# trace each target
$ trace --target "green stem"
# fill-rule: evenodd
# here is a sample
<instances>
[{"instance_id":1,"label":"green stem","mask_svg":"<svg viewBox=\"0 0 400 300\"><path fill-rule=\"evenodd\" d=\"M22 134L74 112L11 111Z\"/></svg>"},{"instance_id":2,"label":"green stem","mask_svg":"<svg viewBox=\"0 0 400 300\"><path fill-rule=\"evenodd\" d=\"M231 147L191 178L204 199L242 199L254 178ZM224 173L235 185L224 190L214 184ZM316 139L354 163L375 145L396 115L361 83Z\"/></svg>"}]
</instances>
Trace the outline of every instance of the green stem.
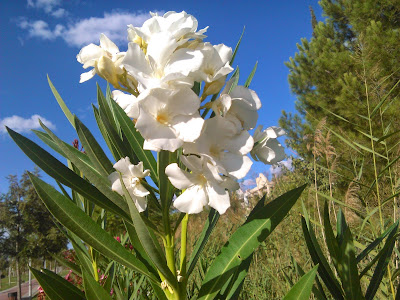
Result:
<instances>
[{"instance_id":1,"label":"green stem","mask_svg":"<svg viewBox=\"0 0 400 300\"><path fill-rule=\"evenodd\" d=\"M365 71L365 66L364 69L364 80L366 97L368 114L369 130L371 144L371 148L373 157L374 172L375 178L376 192L377 194L378 206L380 223L381 233L383 233L383 229L384 227L383 222L382 211L380 194L378 181L377 166L375 152L374 142L373 137L373 133L371 116L369 98L368 85L366 80Z\"/></svg>"},{"instance_id":2,"label":"green stem","mask_svg":"<svg viewBox=\"0 0 400 300\"><path fill-rule=\"evenodd\" d=\"M182 220L181 225L181 240L180 259L180 274L184 279L186 276L186 262L187 242L187 227L189 216L189 214L186 214Z\"/></svg>"}]
</instances>

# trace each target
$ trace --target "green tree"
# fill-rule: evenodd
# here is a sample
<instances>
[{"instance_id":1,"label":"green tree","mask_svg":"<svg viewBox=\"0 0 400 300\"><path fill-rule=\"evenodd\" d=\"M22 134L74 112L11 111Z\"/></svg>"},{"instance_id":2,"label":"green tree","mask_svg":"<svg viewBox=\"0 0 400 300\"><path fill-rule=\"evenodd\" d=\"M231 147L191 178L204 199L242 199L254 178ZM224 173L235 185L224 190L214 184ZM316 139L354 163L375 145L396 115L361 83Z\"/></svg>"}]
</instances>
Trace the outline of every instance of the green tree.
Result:
<instances>
[{"instance_id":1,"label":"green tree","mask_svg":"<svg viewBox=\"0 0 400 300\"><path fill-rule=\"evenodd\" d=\"M9 182L9 188L7 193L0 196L0 247L2 255L7 257L7 259L15 259L17 280L19 288L19 295L21 295L21 288L20 290L21 278L20 273L22 264L27 262L28 258L48 257L50 253L57 253L66 248L67 240L63 233L61 233L54 223L52 217L45 207L34 189L26 171L19 181L16 175L9 175L7 178ZM35 169L34 173L39 176L39 171Z\"/></svg>"},{"instance_id":2,"label":"green tree","mask_svg":"<svg viewBox=\"0 0 400 300\"><path fill-rule=\"evenodd\" d=\"M290 71L289 80L292 92L297 96L296 107L298 114L293 114L283 111L280 120L280 125L286 130L288 138L287 144L296 151L302 158L312 158L312 152L306 137L312 136L319 122L326 116L326 126L345 136L350 140L357 140L366 145L370 139L359 132L368 127L366 97L366 86L368 86L368 95L371 107L375 107L398 81L400 77L400 49L399 45L400 35L400 1L368 0L320 0L320 4L323 9L325 17L324 22L315 23L315 17L312 10L313 37L308 40L303 38L298 46L298 51L286 64ZM385 120L381 120L377 115L373 122L374 132L381 131L383 125L387 126L391 122L392 128L398 128L399 122L396 118L398 114L399 106L395 100L400 88L396 86L385 103L393 103L385 112ZM333 142L343 165L351 166L350 162L352 152L333 136ZM338 115L350 121L349 123L333 115Z\"/></svg>"}]
</instances>

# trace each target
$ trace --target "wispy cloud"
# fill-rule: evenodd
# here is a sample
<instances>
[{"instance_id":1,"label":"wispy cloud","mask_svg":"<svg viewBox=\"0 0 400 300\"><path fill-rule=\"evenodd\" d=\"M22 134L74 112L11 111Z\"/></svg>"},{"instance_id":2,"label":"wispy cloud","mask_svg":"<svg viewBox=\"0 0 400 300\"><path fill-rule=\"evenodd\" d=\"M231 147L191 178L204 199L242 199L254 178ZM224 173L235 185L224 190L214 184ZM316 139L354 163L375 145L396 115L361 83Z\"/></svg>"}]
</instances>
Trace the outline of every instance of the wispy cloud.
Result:
<instances>
[{"instance_id":1,"label":"wispy cloud","mask_svg":"<svg viewBox=\"0 0 400 300\"><path fill-rule=\"evenodd\" d=\"M104 17L93 17L82 19L68 25L58 24L52 28L50 28L49 24L43 20L27 20L25 17L18 20L17 25L28 32L28 36L48 40L53 40L57 38L62 38L69 46L78 47L92 43L98 43L100 34L103 33L117 44L127 43L127 25L140 26L150 17L150 13L132 13L115 11L110 13L104 13Z\"/></svg>"},{"instance_id":2,"label":"wispy cloud","mask_svg":"<svg viewBox=\"0 0 400 300\"><path fill-rule=\"evenodd\" d=\"M66 10L62 8L60 8L61 4L61 0L27 0L27 3L28 7L34 8L41 9L48 14L53 16L54 17L58 18L62 17L66 14Z\"/></svg>"},{"instance_id":3,"label":"wispy cloud","mask_svg":"<svg viewBox=\"0 0 400 300\"><path fill-rule=\"evenodd\" d=\"M0 133L4 134L5 133L7 132L5 126L7 126L12 129L20 133L29 133L31 129L38 129L40 128L39 119L49 128L53 130L57 128L56 127L52 122L37 114L33 115L29 118L25 118L15 115L1 119L0 120Z\"/></svg>"},{"instance_id":4,"label":"wispy cloud","mask_svg":"<svg viewBox=\"0 0 400 300\"><path fill-rule=\"evenodd\" d=\"M45 40L53 40L61 35L64 30L64 26L60 25L61 24L56 25L54 29L51 29L48 24L44 20L29 21L25 19L20 19L19 23L18 21L18 26L23 29L24 29L28 32L28 36L30 37L34 37L39 38Z\"/></svg>"},{"instance_id":5,"label":"wispy cloud","mask_svg":"<svg viewBox=\"0 0 400 300\"><path fill-rule=\"evenodd\" d=\"M283 170L285 168L289 170L292 170L293 168L292 163L292 159L290 158L286 160L278 163L277 164L270 167L270 171L272 175L279 175Z\"/></svg>"}]
</instances>

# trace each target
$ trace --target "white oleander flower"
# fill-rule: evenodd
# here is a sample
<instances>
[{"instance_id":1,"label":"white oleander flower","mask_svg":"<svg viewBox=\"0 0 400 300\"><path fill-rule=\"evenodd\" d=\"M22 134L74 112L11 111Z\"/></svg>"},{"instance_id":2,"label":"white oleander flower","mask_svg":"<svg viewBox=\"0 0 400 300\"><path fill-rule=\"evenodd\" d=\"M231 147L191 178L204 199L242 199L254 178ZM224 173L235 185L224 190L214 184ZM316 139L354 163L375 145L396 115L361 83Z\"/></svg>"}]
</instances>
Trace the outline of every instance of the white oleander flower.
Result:
<instances>
[{"instance_id":1,"label":"white oleander flower","mask_svg":"<svg viewBox=\"0 0 400 300\"><path fill-rule=\"evenodd\" d=\"M177 90L173 90L157 88L144 91L139 97L139 115L135 127L141 134L146 141L144 145L145 149L158 151L161 150L167 150L173 152L182 146L184 142L193 142L199 137L203 127L204 121L200 116L198 111L200 104L198 96L189 88L184 88Z\"/></svg>"},{"instance_id":2,"label":"white oleander flower","mask_svg":"<svg viewBox=\"0 0 400 300\"><path fill-rule=\"evenodd\" d=\"M178 45L172 35L167 32L162 32L157 34L157 38L151 40L148 45L146 54L136 43L129 43L126 55L122 62L123 65L130 75L134 77L141 85L141 90L160 87L163 88L174 88L182 86L192 87L195 79L190 74L199 69L203 61L203 54L199 51L185 48L177 49Z\"/></svg>"},{"instance_id":3,"label":"white oleander flower","mask_svg":"<svg viewBox=\"0 0 400 300\"><path fill-rule=\"evenodd\" d=\"M128 40L137 43L146 53L147 46L156 35L161 32L168 32L174 38L175 42L181 45L191 39L201 40L205 37L204 33L206 32L208 27L205 28L196 32L198 25L197 19L191 15L183 11L179 13L172 11L170 11L161 16L156 13L151 13L152 17L144 22L144 24L140 27L135 27L131 25L128 26Z\"/></svg>"},{"instance_id":4,"label":"white oleander flower","mask_svg":"<svg viewBox=\"0 0 400 300\"><path fill-rule=\"evenodd\" d=\"M126 94L118 90L114 90L113 92L112 90L112 97L117 103L125 112L130 118L137 119L139 115L139 99L133 95L129 94Z\"/></svg>"},{"instance_id":5,"label":"white oleander flower","mask_svg":"<svg viewBox=\"0 0 400 300\"><path fill-rule=\"evenodd\" d=\"M78 62L82 63L84 68L93 67L93 69L86 73L82 73L80 77L80 83L84 82L92 78L96 74L102 77L113 85L118 87L118 80L117 75L123 73L121 66L121 62L125 55L125 52L120 52L118 47L107 37L103 33L100 36L100 47L94 44L90 44L82 48L77 56Z\"/></svg>"},{"instance_id":6,"label":"white oleander flower","mask_svg":"<svg viewBox=\"0 0 400 300\"><path fill-rule=\"evenodd\" d=\"M199 213L203 210L204 206L209 206L215 209L222 215L230 206L229 192L227 191L225 186L226 182L225 178L219 175L217 168L209 162L208 162L206 158L202 158L193 155L186 157L181 155L181 162L192 171L190 173L179 168L179 166L175 163L171 164L166 167L165 172L172 184L177 188L185 191L173 201L173 206L180 211L191 214Z\"/></svg>"},{"instance_id":7,"label":"white oleander flower","mask_svg":"<svg viewBox=\"0 0 400 300\"><path fill-rule=\"evenodd\" d=\"M110 174L108 177L112 184L112 190L115 191L121 195L125 195L121 184L120 175L121 172L122 179L125 186L136 206L139 212L143 212L147 206L146 196L150 194L146 189L141 183L141 180L150 174L150 170L143 170L143 164L144 163L140 162L136 165L131 164L129 157L120 159L113 167L118 171Z\"/></svg>"},{"instance_id":8,"label":"white oleander flower","mask_svg":"<svg viewBox=\"0 0 400 300\"><path fill-rule=\"evenodd\" d=\"M222 174L233 177L236 179L240 179L246 176L251 167L252 163L251 159L247 155L253 147L253 137L246 131L237 130L239 125L226 118L220 117L214 117L205 121L203 130L199 138L194 143L185 143L183 147L185 154L195 154L205 156L209 158Z\"/></svg>"},{"instance_id":9,"label":"white oleander flower","mask_svg":"<svg viewBox=\"0 0 400 300\"><path fill-rule=\"evenodd\" d=\"M212 45L207 42L201 44L195 49L200 50L204 57L203 63L199 69L193 75L198 82L204 81L206 83L204 89L204 95L210 95L215 94L219 92L225 83L226 76L234 70L230 65L230 61L232 57L232 49L223 44L216 45Z\"/></svg>"},{"instance_id":10,"label":"white oleander flower","mask_svg":"<svg viewBox=\"0 0 400 300\"><path fill-rule=\"evenodd\" d=\"M239 127L243 130L249 130L253 129L256 125L258 118L258 111L261 107L261 102L256 93L256 92L250 89L243 86L236 86L228 93L230 87L230 83L228 82L227 86L221 94L220 98L213 102L209 104L217 116L222 116L231 119L233 122L240 122L241 126ZM233 121L235 118L238 121Z\"/></svg>"},{"instance_id":11,"label":"white oleander flower","mask_svg":"<svg viewBox=\"0 0 400 300\"><path fill-rule=\"evenodd\" d=\"M262 130L263 125L259 125L255 131L253 137L255 141L255 144L251 152L251 156L257 161L261 161L266 164L275 164L278 162L283 160L286 156L284 151L284 147L280 144L277 138L285 134L285 132L282 128L274 126L268 128L264 130Z\"/></svg>"}]
</instances>

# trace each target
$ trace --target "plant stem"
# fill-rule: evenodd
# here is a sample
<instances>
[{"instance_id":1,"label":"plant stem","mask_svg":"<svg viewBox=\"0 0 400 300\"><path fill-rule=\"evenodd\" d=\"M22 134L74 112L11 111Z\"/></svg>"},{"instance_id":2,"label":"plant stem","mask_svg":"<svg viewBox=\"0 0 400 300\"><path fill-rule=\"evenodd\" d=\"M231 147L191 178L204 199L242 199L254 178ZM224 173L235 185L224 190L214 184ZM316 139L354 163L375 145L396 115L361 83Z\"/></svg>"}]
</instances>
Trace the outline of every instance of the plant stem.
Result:
<instances>
[{"instance_id":1,"label":"plant stem","mask_svg":"<svg viewBox=\"0 0 400 300\"><path fill-rule=\"evenodd\" d=\"M365 66L364 68L364 80L366 97L367 105L368 116L369 130L371 144L371 148L373 157L374 172L375 178L376 191L377 195L378 205L380 224L381 233L383 233L383 226L384 228L383 222L382 211L380 195L378 180L377 167L376 160L374 143L373 136L372 124L369 99L368 85L366 80L365 71Z\"/></svg>"},{"instance_id":2,"label":"plant stem","mask_svg":"<svg viewBox=\"0 0 400 300\"><path fill-rule=\"evenodd\" d=\"M187 240L187 227L189 216L189 214L186 214L182 220L181 225L181 240L180 259L180 275L184 277L185 279L186 275L186 260Z\"/></svg>"}]
</instances>

